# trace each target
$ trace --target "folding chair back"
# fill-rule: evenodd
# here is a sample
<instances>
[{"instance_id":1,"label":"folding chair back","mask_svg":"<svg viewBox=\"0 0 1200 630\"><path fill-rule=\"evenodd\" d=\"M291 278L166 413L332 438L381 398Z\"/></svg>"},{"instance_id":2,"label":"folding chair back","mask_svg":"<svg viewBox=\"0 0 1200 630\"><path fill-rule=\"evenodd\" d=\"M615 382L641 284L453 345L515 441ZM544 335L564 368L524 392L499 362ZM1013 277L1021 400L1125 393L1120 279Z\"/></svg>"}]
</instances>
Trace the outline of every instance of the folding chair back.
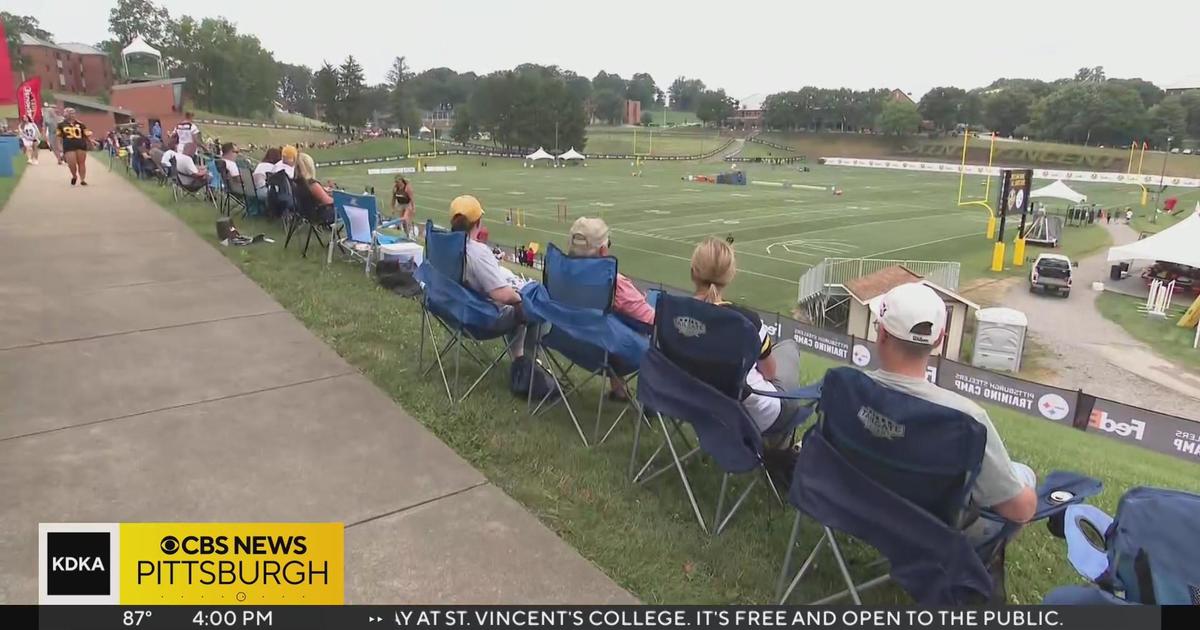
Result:
<instances>
[{"instance_id":1,"label":"folding chair back","mask_svg":"<svg viewBox=\"0 0 1200 630\"><path fill-rule=\"evenodd\" d=\"M296 202L293 183L285 171L280 170L270 174L267 178L268 196L267 208L270 215L277 216L284 216L296 212Z\"/></svg>"},{"instance_id":2,"label":"folding chair back","mask_svg":"<svg viewBox=\"0 0 1200 630\"><path fill-rule=\"evenodd\" d=\"M209 173L221 173L221 177L212 177L208 178L208 187L214 191L221 191L226 189L225 183L228 176L223 160L222 159L219 167L216 159L210 157L205 159L205 167Z\"/></svg>"},{"instance_id":3,"label":"folding chair back","mask_svg":"<svg viewBox=\"0 0 1200 630\"><path fill-rule=\"evenodd\" d=\"M432 221L426 221L426 246L424 258L434 269L454 282L459 283L463 282L466 260L466 246L467 234L463 232L457 232L447 231L435 228Z\"/></svg>"},{"instance_id":4,"label":"folding chair back","mask_svg":"<svg viewBox=\"0 0 1200 630\"><path fill-rule=\"evenodd\" d=\"M575 307L595 309L607 313L611 312L614 298L617 274L617 259L613 257L570 257L554 244L550 244L545 254L543 272L543 282L553 300L562 304Z\"/></svg>"},{"instance_id":5,"label":"folding chair back","mask_svg":"<svg viewBox=\"0 0 1200 630\"><path fill-rule=\"evenodd\" d=\"M957 527L981 465L987 437L985 427L966 414L880 385L858 369L843 367L829 370L823 380L821 404L822 416L818 426L830 444L854 467L892 492L928 512L949 526Z\"/></svg>"},{"instance_id":6,"label":"folding chair back","mask_svg":"<svg viewBox=\"0 0 1200 630\"><path fill-rule=\"evenodd\" d=\"M657 303L653 338L654 344L670 362L689 367L688 371L724 395L740 402L745 386L745 377L757 360L759 343L758 332L746 318L735 310L711 304L690 297L662 294Z\"/></svg>"},{"instance_id":7,"label":"folding chair back","mask_svg":"<svg viewBox=\"0 0 1200 630\"><path fill-rule=\"evenodd\" d=\"M373 244L373 234L379 225L377 206L377 200L374 195L357 195L335 190L332 194L337 217L346 231L346 238L357 243Z\"/></svg>"}]
</instances>

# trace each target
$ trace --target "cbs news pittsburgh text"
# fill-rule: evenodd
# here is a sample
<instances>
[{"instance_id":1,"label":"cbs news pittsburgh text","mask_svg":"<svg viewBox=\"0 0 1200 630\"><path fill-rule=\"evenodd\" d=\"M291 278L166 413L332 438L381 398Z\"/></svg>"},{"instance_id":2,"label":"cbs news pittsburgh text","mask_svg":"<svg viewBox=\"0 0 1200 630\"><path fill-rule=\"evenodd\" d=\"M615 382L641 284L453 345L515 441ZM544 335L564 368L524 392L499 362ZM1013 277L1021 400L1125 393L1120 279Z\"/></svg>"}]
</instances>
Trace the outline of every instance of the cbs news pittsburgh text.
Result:
<instances>
[{"instance_id":1,"label":"cbs news pittsburgh text","mask_svg":"<svg viewBox=\"0 0 1200 630\"><path fill-rule=\"evenodd\" d=\"M294 630L412 629L506 629L541 630L622 628L707 629L857 628L1121 630L1200 627L1200 616L1192 609L1125 606L1093 607L1036 606L970 609L939 609L910 607L576 606L414 606L407 602L390 605L345 605L344 527L339 523L53 523L39 525L39 606L0 606L0 628L55 630L230 628L283 628Z\"/></svg>"}]
</instances>

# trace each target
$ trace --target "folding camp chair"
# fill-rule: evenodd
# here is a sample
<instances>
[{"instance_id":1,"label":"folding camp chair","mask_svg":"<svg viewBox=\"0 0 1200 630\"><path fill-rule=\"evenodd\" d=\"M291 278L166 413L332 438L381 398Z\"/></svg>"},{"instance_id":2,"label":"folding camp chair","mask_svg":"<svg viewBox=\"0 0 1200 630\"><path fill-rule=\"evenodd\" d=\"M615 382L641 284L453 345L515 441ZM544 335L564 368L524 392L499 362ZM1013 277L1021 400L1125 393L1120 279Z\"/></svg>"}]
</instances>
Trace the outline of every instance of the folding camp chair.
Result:
<instances>
[{"instance_id":1,"label":"folding camp chair","mask_svg":"<svg viewBox=\"0 0 1200 630\"><path fill-rule=\"evenodd\" d=\"M419 349L418 366L422 366L426 334L430 338L436 358L422 373L423 378L434 366L438 369L451 404L463 401L504 357L516 337L512 336L497 355L489 361L484 361L483 342L504 337L513 331L512 325L504 323L502 310L485 296L480 295L463 285L466 257L466 233L435 230L430 220L426 224L426 249L423 261L415 276L423 284L422 307L422 332ZM458 388L460 369L460 355L464 352L485 369L456 402L454 390ZM446 344L439 350L431 321L437 321L450 336ZM443 360L454 350L454 386L452 390Z\"/></svg>"},{"instance_id":2,"label":"folding camp chair","mask_svg":"<svg viewBox=\"0 0 1200 630\"><path fill-rule=\"evenodd\" d=\"M205 168L210 175L207 181L207 187L206 191L208 200L213 204L214 208L220 211L222 206L221 201L223 199L226 189L223 179L217 175L213 175L220 172L217 165L217 160L211 157L205 158Z\"/></svg>"},{"instance_id":3,"label":"folding camp chair","mask_svg":"<svg viewBox=\"0 0 1200 630\"><path fill-rule=\"evenodd\" d=\"M291 221L296 213L296 205L294 189L294 183L285 171L277 171L268 175L266 180L267 188L267 197L266 212L269 217L277 217L282 220L285 232L291 229Z\"/></svg>"},{"instance_id":4,"label":"folding camp chair","mask_svg":"<svg viewBox=\"0 0 1200 630\"><path fill-rule=\"evenodd\" d=\"M341 191L334 191L332 195L337 219L332 229L332 234L328 245L327 264L331 264L335 247L341 251L346 257L364 264L365 273L369 276L373 265L379 258L379 245L400 242L403 237L379 233L383 229L394 228L401 224L399 219L380 224L377 208L377 198L373 195L355 195Z\"/></svg>"},{"instance_id":5,"label":"folding camp chair","mask_svg":"<svg viewBox=\"0 0 1200 630\"><path fill-rule=\"evenodd\" d=\"M787 602L824 547L829 547L846 589L813 603L825 604L847 596L860 605L862 592L893 580L921 605L957 606L983 603L1004 604L1004 548L1022 525L1005 522L1000 516L970 507L970 495L980 471L987 439L987 429L967 414L884 387L854 368L844 367L828 370L822 384L817 423L805 433L788 497L797 510L777 587L780 603ZM1053 472L1038 490L1039 504L1033 520L1051 517L1099 492L1101 482L1075 473ZM890 572L856 585L835 532L845 533L879 550L890 565ZM793 577L790 572L804 514L820 523L823 534ZM983 544L973 545L962 529L975 517L995 522L997 531Z\"/></svg>"},{"instance_id":6,"label":"folding camp chair","mask_svg":"<svg viewBox=\"0 0 1200 630\"><path fill-rule=\"evenodd\" d=\"M178 202L181 199L188 198L201 201L206 201L205 196L207 188L205 183L200 181L196 181L188 183L183 181L182 177L178 171L176 157L171 157L169 164L168 175L168 181L170 185L174 201Z\"/></svg>"},{"instance_id":7,"label":"folding camp chair","mask_svg":"<svg viewBox=\"0 0 1200 630\"><path fill-rule=\"evenodd\" d=\"M254 168L246 158L239 158L236 162L240 175L239 180L240 185L238 191L244 202L243 217L261 216L265 210L263 200L265 196L265 188L260 196L260 190L256 185L253 174Z\"/></svg>"},{"instance_id":8,"label":"folding camp chair","mask_svg":"<svg viewBox=\"0 0 1200 630\"><path fill-rule=\"evenodd\" d=\"M723 474L711 531L720 535L759 480L757 473L762 472L775 496L782 502L763 460L763 437L785 440L812 414L811 406L799 406L793 417L782 420L769 435L762 435L740 402L750 393L785 399L815 400L816 390L811 387L785 392L763 392L750 390L744 380L757 361L761 345L758 330L738 311L689 298L664 294L658 298L652 344L642 362L637 394L643 409L654 410L663 442L634 475L643 422L636 422L630 469L635 482L644 484L674 468L678 473L700 527L710 532L683 464L700 453L709 454ZM732 475L754 473L728 512L724 508ZM672 461L652 472L647 472L665 447ZM692 448L682 428L690 424L698 439L698 445ZM704 378L692 375L685 366L703 367ZM690 450L681 452L680 444Z\"/></svg>"},{"instance_id":9,"label":"folding camp chair","mask_svg":"<svg viewBox=\"0 0 1200 630\"><path fill-rule=\"evenodd\" d=\"M571 395L581 395L584 387L595 378L620 378L628 392L648 345L647 338L633 330L611 311L617 276L617 259L610 257L571 258L551 243L545 255L542 284L530 283L521 290L523 308L530 321L548 325L539 327L533 354L534 364L540 356L547 359L554 386L538 403L532 414L551 409L561 399L585 446L590 445L571 402ZM597 443L603 443L631 408L641 417L640 407L633 397L624 405L602 437L600 433L605 395L600 393L592 439ZM576 366L584 371L582 380L572 381L571 371ZM553 395L554 401L546 404Z\"/></svg>"},{"instance_id":10,"label":"folding camp chair","mask_svg":"<svg viewBox=\"0 0 1200 630\"><path fill-rule=\"evenodd\" d=\"M219 209L223 215L229 216L233 210L235 206L242 208L244 214L246 206L244 194L242 190L240 172L237 181L230 174L226 161L222 157L211 161L215 167L221 181L221 191Z\"/></svg>"},{"instance_id":11,"label":"folding camp chair","mask_svg":"<svg viewBox=\"0 0 1200 630\"><path fill-rule=\"evenodd\" d=\"M335 219L333 208L319 205L307 187L302 185L293 185L291 189L295 204L295 210L291 215L289 220L285 221L286 228L285 249L289 244L297 230L306 229L305 243L302 252L302 257L306 258L308 249L314 235L320 248L326 248L326 243L321 233L328 233L330 238L333 238L332 227Z\"/></svg>"}]
</instances>

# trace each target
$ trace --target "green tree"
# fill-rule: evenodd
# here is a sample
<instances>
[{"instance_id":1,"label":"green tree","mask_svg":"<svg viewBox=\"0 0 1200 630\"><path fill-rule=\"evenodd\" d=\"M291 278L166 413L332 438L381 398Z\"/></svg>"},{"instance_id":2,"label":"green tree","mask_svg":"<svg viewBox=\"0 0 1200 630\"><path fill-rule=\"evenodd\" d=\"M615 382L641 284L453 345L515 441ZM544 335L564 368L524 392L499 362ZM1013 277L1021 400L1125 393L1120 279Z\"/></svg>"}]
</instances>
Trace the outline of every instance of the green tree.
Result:
<instances>
[{"instance_id":1,"label":"green tree","mask_svg":"<svg viewBox=\"0 0 1200 630\"><path fill-rule=\"evenodd\" d=\"M460 143L464 143L473 138L477 131L471 117L469 105L464 103L455 107L454 114L454 122L450 132L451 138Z\"/></svg>"},{"instance_id":2,"label":"green tree","mask_svg":"<svg viewBox=\"0 0 1200 630\"><path fill-rule=\"evenodd\" d=\"M886 134L897 135L911 134L918 130L922 121L922 117L917 107L907 100L889 100L882 105L878 128Z\"/></svg>"},{"instance_id":3,"label":"green tree","mask_svg":"<svg viewBox=\"0 0 1200 630\"><path fill-rule=\"evenodd\" d=\"M620 124L624 117L624 95L609 88L597 89L593 91L591 99L593 113L598 119L610 124Z\"/></svg>"},{"instance_id":4,"label":"green tree","mask_svg":"<svg viewBox=\"0 0 1200 630\"><path fill-rule=\"evenodd\" d=\"M722 125L733 114L735 109L734 100L726 95L723 89L716 90L706 90L698 97L696 105L696 116L702 123L709 124Z\"/></svg>"},{"instance_id":5,"label":"green tree","mask_svg":"<svg viewBox=\"0 0 1200 630\"><path fill-rule=\"evenodd\" d=\"M169 25L162 52L174 70L173 74L186 78L189 93L199 108L240 116L248 116L270 112L273 108L272 102L278 93L279 82L278 69L273 56L263 48L257 37L239 33L233 23L221 18L206 18L198 22L187 15Z\"/></svg>"},{"instance_id":6,"label":"green tree","mask_svg":"<svg viewBox=\"0 0 1200 630\"><path fill-rule=\"evenodd\" d=\"M390 88L388 107L393 127L409 130L420 126L420 115L417 109L413 92L413 81L414 75L408 67L405 56L398 56L393 61L387 75L387 82Z\"/></svg>"},{"instance_id":7,"label":"green tree","mask_svg":"<svg viewBox=\"0 0 1200 630\"><path fill-rule=\"evenodd\" d=\"M1001 89L985 97L983 105L983 122L991 130L1003 136L1010 136L1015 134L1017 127L1029 122L1030 110L1034 102L1034 95L1025 88L1014 87Z\"/></svg>"},{"instance_id":8,"label":"green tree","mask_svg":"<svg viewBox=\"0 0 1200 630\"><path fill-rule=\"evenodd\" d=\"M314 95L316 103L323 112L325 120L335 125L342 125L344 121L339 101L339 82L338 69L329 63L324 61L323 67L314 74Z\"/></svg>"},{"instance_id":9,"label":"green tree","mask_svg":"<svg viewBox=\"0 0 1200 630\"><path fill-rule=\"evenodd\" d=\"M1195 139L1200 139L1200 89L1196 89L1185 91L1180 97L1181 101L1181 105L1185 108L1187 121L1187 134Z\"/></svg>"},{"instance_id":10,"label":"green tree","mask_svg":"<svg viewBox=\"0 0 1200 630\"><path fill-rule=\"evenodd\" d=\"M643 111L640 118L640 122L641 126L650 126L653 122L653 115L648 111Z\"/></svg>"},{"instance_id":11,"label":"green tree","mask_svg":"<svg viewBox=\"0 0 1200 630\"><path fill-rule=\"evenodd\" d=\"M139 35L155 46L161 46L167 38L171 20L168 10L149 0L118 0L116 6L109 11L109 30L116 40L124 46L133 41Z\"/></svg>"},{"instance_id":12,"label":"green tree","mask_svg":"<svg viewBox=\"0 0 1200 630\"><path fill-rule=\"evenodd\" d=\"M568 87L564 76L555 68L526 65L513 70L495 72L480 78L467 106L466 122L455 121L461 135L468 129L490 132L494 143L512 149L555 148L574 147L581 151L586 145L586 117L582 101Z\"/></svg>"},{"instance_id":13,"label":"green tree","mask_svg":"<svg viewBox=\"0 0 1200 630\"><path fill-rule=\"evenodd\" d=\"M640 101L644 110L655 106L655 100L658 90L653 77L647 73L638 73L633 75L632 79L628 82L626 90L626 97L631 100Z\"/></svg>"},{"instance_id":14,"label":"green tree","mask_svg":"<svg viewBox=\"0 0 1200 630\"><path fill-rule=\"evenodd\" d=\"M1184 106L1180 96L1174 95L1165 98L1160 102L1149 109L1147 113L1148 127L1151 141L1158 147L1167 147L1167 137L1173 137L1176 147L1187 132L1188 120L1188 111Z\"/></svg>"},{"instance_id":15,"label":"green tree","mask_svg":"<svg viewBox=\"0 0 1200 630\"><path fill-rule=\"evenodd\" d=\"M47 41L52 40L51 33L41 28L37 19L31 16L16 15L3 10L0 14L0 22L3 22L6 36L10 59L14 70L21 72L27 69L29 61L21 52L20 42L22 33Z\"/></svg>"},{"instance_id":16,"label":"green tree","mask_svg":"<svg viewBox=\"0 0 1200 630\"><path fill-rule=\"evenodd\" d=\"M300 65L295 65L279 62L277 66L279 77L277 99L287 109L311 117L315 116L314 77L312 70L306 66Z\"/></svg>"},{"instance_id":17,"label":"green tree","mask_svg":"<svg viewBox=\"0 0 1200 630\"><path fill-rule=\"evenodd\" d=\"M668 90L671 108L677 111L695 111L700 94L705 90L705 84L700 79L691 79L681 76L674 80Z\"/></svg>"},{"instance_id":18,"label":"green tree","mask_svg":"<svg viewBox=\"0 0 1200 630\"><path fill-rule=\"evenodd\" d=\"M564 71L563 78L572 97L584 103L589 101L592 95L593 90L591 81L587 77L581 76L572 71Z\"/></svg>"},{"instance_id":19,"label":"green tree","mask_svg":"<svg viewBox=\"0 0 1200 630\"><path fill-rule=\"evenodd\" d=\"M339 97L344 117L343 124L355 127L361 126L366 119L368 113L365 108L364 93L366 88L363 70L352 54L348 56L338 70L338 85Z\"/></svg>"},{"instance_id":20,"label":"green tree","mask_svg":"<svg viewBox=\"0 0 1200 630\"><path fill-rule=\"evenodd\" d=\"M1128 86L1106 82L1085 81L1065 83L1036 102L1032 108L1029 128L1040 138L1078 143L1123 145L1146 134L1146 112L1140 96L1136 90Z\"/></svg>"},{"instance_id":21,"label":"green tree","mask_svg":"<svg viewBox=\"0 0 1200 630\"><path fill-rule=\"evenodd\" d=\"M1137 91L1145 107L1149 108L1157 104L1163 100L1166 95L1164 90L1160 88L1151 82L1140 78L1130 78L1128 79L1108 79L1109 83L1126 86L1131 88Z\"/></svg>"},{"instance_id":22,"label":"green tree","mask_svg":"<svg viewBox=\"0 0 1200 630\"><path fill-rule=\"evenodd\" d=\"M963 106L967 93L959 87L935 87L923 96L920 100L917 107L920 115L926 120L932 121L939 130L952 130L958 122L966 123L970 121L962 120L960 116L963 112Z\"/></svg>"},{"instance_id":23,"label":"green tree","mask_svg":"<svg viewBox=\"0 0 1200 630\"><path fill-rule=\"evenodd\" d=\"M1097 66L1093 67L1083 67L1078 70L1074 76L1074 80L1080 82L1094 82L1099 83L1104 82L1106 78L1106 74L1103 66Z\"/></svg>"},{"instance_id":24,"label":"green tree","mask_svg":"<svg viewBox=\"0 0 1200 630\"><path fill-rule=\"evenodd\" d=\"M449 68L442 67L427 70L411 78L411 94L417 106L426 110L432 110L441 107L453 107L468 101L477 78L474 73L460 74Z\"/></svg>"}]
</instances>

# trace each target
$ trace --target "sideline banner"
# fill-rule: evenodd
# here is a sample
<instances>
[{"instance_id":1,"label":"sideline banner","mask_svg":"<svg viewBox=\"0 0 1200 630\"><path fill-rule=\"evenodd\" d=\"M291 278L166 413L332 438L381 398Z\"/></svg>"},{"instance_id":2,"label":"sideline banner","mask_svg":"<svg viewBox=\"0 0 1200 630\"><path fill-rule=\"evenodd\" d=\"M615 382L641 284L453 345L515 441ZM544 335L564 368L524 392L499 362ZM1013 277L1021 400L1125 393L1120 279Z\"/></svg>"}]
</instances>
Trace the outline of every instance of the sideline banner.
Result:
<instances>
[{"instance_id":1,"label":"sideline banner","mask_svg":"<svg viewBox=\"0 0 1200 630\"><path fill-rule=\"evenodd\" d=\"M1006 167L996 166L964 165L940 162L832 157L822 157L823 163L827 165L871 168L956 174L999 176ZM1073 170L1033 169L1035 178L1040 179L1123 184L1160 185L1190 188L1200 188L1200 179L1168 176L1161 179L1159 175Z\"/></svg>"},{"instance_id":2,"label":"sideline banner","mask_svg":"<svg viewBox=\"0 0 1200 630\"><path fill-rule=\"evenodd\" d=\"M1200 424L1172 416L1104 399L1097 398L1093 407L1086 430L1090 432L1100 432L1113 439L1196 462L1200 462Z\"/></svg>"},{"instance_id":3,"label":"sideline banner","mask_svg":"<svg viewBox=\"0 0 1200 630\"><path fill-rule=\"evenodd\" d=\"M940 366L937 383L941 387L980 400L1014 410L1029 416L1038 417L1066 426L1071 426L1078 400L1077 392L1011 377L948 360L942 360Z\"/></svg>"}]
</instances>

